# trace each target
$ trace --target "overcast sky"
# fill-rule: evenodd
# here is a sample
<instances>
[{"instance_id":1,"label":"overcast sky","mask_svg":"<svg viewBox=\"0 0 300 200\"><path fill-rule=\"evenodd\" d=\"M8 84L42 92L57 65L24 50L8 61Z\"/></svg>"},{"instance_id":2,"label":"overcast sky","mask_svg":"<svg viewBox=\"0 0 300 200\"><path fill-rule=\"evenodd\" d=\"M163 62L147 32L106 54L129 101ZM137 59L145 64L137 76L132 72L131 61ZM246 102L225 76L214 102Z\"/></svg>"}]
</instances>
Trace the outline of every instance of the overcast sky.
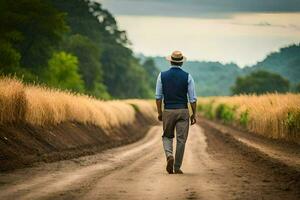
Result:
<instances>
[{"instance_id":1,"label":"overcast sky","mask_svg":"<svg viewBox=\"0 0 300 200\"><path fill-rule=\"evenodd\" d=\"M205 60L220 61L224 63L231 62L235 62L242 67L246 65L251 65L264 58L266 54L288 44L296 43L300 43L300 0L183 0L98 0L103 3L103 7L109 9L116 17L120 27L127 31L129 38L132 42L132 47L136 53L143 53L147 55L167 55L174 49L182 50L190 60Z\"/></svg>"},{"instance_id":2,"label":"overcast sky","mask_svg":"<svg viewBox=\"0 0 300 200\"><path fill-rule=\"evenodd\" d=\"M207 15L212 17L216 17L218 13L221 14L237 12L296 12L300 11L300 0L102 0L103 4L107 7L111 9L111 11L118 15L139 15L180 16L202 16Z\"/></svg>"}]
</instances>

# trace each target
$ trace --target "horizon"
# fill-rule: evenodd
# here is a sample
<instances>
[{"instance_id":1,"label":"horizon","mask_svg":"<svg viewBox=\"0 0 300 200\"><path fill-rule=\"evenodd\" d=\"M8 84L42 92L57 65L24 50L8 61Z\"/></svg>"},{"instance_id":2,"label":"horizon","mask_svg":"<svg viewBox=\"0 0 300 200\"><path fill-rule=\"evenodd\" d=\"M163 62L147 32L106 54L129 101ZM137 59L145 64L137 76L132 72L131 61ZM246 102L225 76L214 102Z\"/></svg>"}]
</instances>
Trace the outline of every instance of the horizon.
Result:
<instances>
[{"instance_id":1,"label":"horizon","mask_svg":"<svg viewBox=\"0 0 300 200\"><path fill-rule=\"evenodd\" d=\"M141 1L131 0L115 1L117 0L97 0L114 15L120 28L126 31L129 39L132 43L131 47L136 54L141 53L147 56L165 56L170 54L174 50L181 50L190 61L208 61L219 62L223 64L232 63L236 64L241 68L254 65L265 58L269 53L276 52L281 48L294 44L299 44L300 40L300 4L294 0L290 0L283 2L276 0L272 0L256 5L254 1L244 0L237 4L231 0L225 2L219 1L193 0L189 0L184 3L176 0L171 3L163 0L156 0L152 1L146 0Z\"/></svg>"},{"instance_id":2,"label":"horizon","mask_svg":"<svg viewBox=\"0 0 300 200\"><path fill-rule=\"evenodd\" d=\"M223 65L228 65L232 64L236 65L240 68L242 69L248 67L252 67L258 63L264 60L268 56L273 53L277 53L280 52L281 49L293 46L293 45L300 46L300 42L298 43L294 43L282 46L277 49L278 50L272 51L266 54L264 58L260 60L257 60L254 64L250 65L247 65L242 67L236 63L234 62L224 62L217 60L203 60L189 59L188 58L186 62L208 62L206 63L213 62L217 62ZM167 56L159 55L146 55L141 52L134 52L134 55L137 57L143 56L144 57L153 58L157 57L164 58Z\"/></svg>"}]
</instances>

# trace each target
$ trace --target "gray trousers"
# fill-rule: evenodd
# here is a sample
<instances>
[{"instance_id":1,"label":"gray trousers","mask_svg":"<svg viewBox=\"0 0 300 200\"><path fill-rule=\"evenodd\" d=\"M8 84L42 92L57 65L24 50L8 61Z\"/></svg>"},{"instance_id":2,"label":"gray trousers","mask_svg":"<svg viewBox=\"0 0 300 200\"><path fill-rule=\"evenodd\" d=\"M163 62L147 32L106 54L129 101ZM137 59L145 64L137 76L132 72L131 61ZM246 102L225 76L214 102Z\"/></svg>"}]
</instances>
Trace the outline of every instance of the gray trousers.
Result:
<instances>
[{"instance_id":1,"label":"gray trousers","mask_svg":"<svg viewBox=\"0 0 300 200\"><path fill-rule=\"evenodd\" d=\"M163 145L166 157L173 156L173 144L174 132L176 128L176 146L175 161L174 166L175 170L180 168L181 167L184 154L186 140L187 140L189 128L189 113L188 109L165 109L163 112L162 116L163 122L163 135L162 137Z\"/></svg>"}]
</instances>

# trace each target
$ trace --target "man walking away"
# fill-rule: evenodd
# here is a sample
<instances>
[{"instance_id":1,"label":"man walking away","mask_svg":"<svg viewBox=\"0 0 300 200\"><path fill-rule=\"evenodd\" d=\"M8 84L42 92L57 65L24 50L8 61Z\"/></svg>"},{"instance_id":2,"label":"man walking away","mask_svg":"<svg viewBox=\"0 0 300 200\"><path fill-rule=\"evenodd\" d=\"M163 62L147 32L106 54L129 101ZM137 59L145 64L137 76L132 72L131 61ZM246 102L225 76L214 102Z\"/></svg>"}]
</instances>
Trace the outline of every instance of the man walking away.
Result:
<instances>
[{"instance_id":1,"label":"man walking away","mask_svg":"<svg viewBox=\"0 0 300 200\"><path fill-rule=\"evenodd\" d=\"M194 81L191 75L181 69L183 63L186 59L180 51L174 51L171 56L166 57L171 65L169 70L162 72L158 75L156 87L156 102L158 114L158 120L163 122L163 133L162 137L163 145L167 161L166 171L170 174L183 174L181 167L185 148L185 144L188 136L189 124L189 118L191 118L191 125L196 124L196 103L197 99L194 85ZM174 164L173 149L173 145L174 131L176 128L176 145L175 162ZM192 115L189 117L188 100L189 100L192 110ZM162 113L162 100L164 100L164 110Z\"/></svg>"}]
</instances>

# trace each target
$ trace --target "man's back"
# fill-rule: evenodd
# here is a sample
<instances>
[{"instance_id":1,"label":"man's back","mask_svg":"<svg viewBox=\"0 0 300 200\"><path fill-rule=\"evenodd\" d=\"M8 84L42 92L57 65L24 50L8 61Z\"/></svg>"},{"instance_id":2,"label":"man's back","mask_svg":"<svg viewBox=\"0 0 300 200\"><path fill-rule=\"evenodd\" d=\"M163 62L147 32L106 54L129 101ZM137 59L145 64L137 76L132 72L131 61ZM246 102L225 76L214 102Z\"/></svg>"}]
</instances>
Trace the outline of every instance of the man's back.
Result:
<instances>
[{"instance_id":1,"label":"man's back","mask_svg":"<svg viewBox=\"0 0 300 200\"><path fill-rule=\"evenodd\" d=\"M165 109L174 109L187 108L188 98L187 100L188 84L188 78L189 74L182 70L181 68L177 67L171 67L170 69L166 71L161 73L162 90L164 98Z\"/></svg>"}]
</instances>

